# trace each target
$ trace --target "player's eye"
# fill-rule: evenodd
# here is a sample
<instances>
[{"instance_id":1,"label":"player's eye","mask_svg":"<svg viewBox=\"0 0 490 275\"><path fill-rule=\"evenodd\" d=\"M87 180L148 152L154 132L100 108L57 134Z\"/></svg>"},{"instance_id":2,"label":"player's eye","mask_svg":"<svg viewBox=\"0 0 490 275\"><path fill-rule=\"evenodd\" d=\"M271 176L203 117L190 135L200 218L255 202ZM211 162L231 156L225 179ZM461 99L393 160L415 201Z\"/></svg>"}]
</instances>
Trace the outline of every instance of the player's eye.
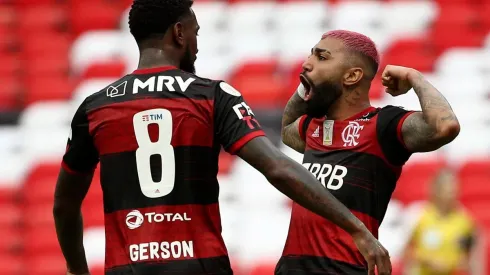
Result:
<instances>
[{"instance_id":1,"label":"player's eye","mask_svg":"<svg viewBox=\"0 0 490 275\"><path fill-rule=\"evenodd\" d=\"M327 60L327 58L321 55L320 56L319 54L318 59L322 61Z\"/></svg>"}]
</instances>

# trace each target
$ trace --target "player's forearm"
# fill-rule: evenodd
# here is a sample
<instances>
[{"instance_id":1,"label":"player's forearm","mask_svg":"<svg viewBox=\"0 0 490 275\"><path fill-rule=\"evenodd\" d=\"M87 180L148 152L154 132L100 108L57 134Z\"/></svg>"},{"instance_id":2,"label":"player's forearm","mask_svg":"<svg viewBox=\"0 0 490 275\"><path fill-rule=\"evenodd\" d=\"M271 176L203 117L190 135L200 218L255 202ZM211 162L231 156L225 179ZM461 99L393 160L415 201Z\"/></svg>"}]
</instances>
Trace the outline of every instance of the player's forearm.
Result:
<instances>
[{"instance_id":1,"label":"player's forearm","mask_svg":"<svg viewBox=\"0 0 490 275\"><path fill-rule=\"evenodd\" d=\"M417 94L422 110L422 115L425 122L432 131L434 136L441 138L448 138L453 139L458 135L460 126L458 120L449 103L441 93L430 83L426 80L420 72L413 70L408 77L416 94Z\"/></svg>"},{"instance_id":2,"label":"player's forearm","mask_svg":"<svg viewBox=\"0 0 490 275\"><path fill-rule=\"evenodd\" d=\"M364 224L356 217L339 201L325 188L321 185L315 177L298 163L288 158L283 158L280 162L279 168L272 171L266 175L269 181L280 191L302 206L315 213L329 220L352 235L357 234L367 234L368 231Z\"/></svg>"},{"instance_id":3,"label":"player's forearm","mask_svg":"<svg viewBox=\"0 0 490 275\"><path fill-rule=\"evenodd\" d=\"M300 117L306 113L306 104L304 100L298 95L297 90L291 97L288 102L285 108L282 119L282 130L284 131L285 127L292 124Z\"/></svg>"},{"instance_id":4,"label":"player's forearm","mask_svg":"<svg viewBox=\"0 0 490 275\"><path fill-rule=\"evenodd\" d=\"M56 203L53 211L54 215L55 225L59 243L67 264L68 270L74 274L83 274L89 272L83 245L83 223L80 209L76 210L71 210L64 207L60 203Z\"/></svg>"}]
</instances>

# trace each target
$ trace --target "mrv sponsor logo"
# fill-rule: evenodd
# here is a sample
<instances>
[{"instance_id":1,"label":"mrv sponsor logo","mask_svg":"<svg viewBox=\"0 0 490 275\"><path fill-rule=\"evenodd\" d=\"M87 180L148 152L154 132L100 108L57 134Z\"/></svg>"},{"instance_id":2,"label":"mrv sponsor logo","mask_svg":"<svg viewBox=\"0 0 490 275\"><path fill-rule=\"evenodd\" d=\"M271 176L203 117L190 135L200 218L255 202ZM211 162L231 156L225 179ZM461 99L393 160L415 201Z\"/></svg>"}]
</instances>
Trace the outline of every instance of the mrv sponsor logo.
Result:
<instances>
[{"instance_id":1,"label":"mrv sponsor logo","mask_svg":"<svg viewBox=\"0 0 490 275\"><path fill-rule=\"evenodd\" d=\"M126 219L126 224L129 229L135 229L140 227L144 223L153 223L170 222L185 221L189 221L192 219L185 213L161 213L151 212L143 214L137 210L133 210L127 214Z\"/></svg>"}]
</instances>

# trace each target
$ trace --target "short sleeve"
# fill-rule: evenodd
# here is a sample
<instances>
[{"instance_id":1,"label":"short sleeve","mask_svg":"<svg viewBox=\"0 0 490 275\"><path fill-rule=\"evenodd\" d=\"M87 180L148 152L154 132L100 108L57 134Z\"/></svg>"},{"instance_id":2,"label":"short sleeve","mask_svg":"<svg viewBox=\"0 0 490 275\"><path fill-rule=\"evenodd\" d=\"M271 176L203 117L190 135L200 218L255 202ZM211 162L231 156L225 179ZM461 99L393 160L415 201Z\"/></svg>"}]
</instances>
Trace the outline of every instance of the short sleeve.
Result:
<instances>
[{"instance_id":1,"label":"short sleeve","mask_svg":"<svg viewBox=\"0 0 490 275\"><path fill-rule=\"evenodd\" d=\"M306 115L304 115L300 117L300 119L298 127L299 134L302 140L305 141L306 141L306 133L312 118Z\"/></svg>"},{"instance_id":2,"label":"short sleeve","mask_svg":"<svg viewBox=\"0 0 490 275\"><path fill-rule=\"evenodd\" d=\"M406 148L401 131L403 123L408 116L414 112L412 111L408 111L402 108L393 106L386 106L379 111L377 121L377 133L378 141L385 156L392 165L401 166L408 160L412 153Z\"/></svg>"},{"instance_id":3,"label":"short sleeve","mask_svg":"<svg viewBox=\"0 0 490 275\"><path fill-rule=\"evenodd\" d=\"M88 173L94 170L99 160L98 152L94 145L92 137L89 132L89 124L84 101L76 112L72 121L65 154L64 153L62 165L65 170L72 173Z\"/></svg>"},{"instance_id":4,"label":"short sleeve","mask_svg":"<svg viewBox=\"0 0 490 275\"><path fill-rule=\"evenodd\" d=\"M256 137L265 135L259 123L250 107L246 103L244 99L239 92L230 85L225 82L220 82L217 88L214 107L215 111L215 129L216 135L224 149L231 154L234 154L242 148L249 141Z\"/></svg>"}]
</instances>

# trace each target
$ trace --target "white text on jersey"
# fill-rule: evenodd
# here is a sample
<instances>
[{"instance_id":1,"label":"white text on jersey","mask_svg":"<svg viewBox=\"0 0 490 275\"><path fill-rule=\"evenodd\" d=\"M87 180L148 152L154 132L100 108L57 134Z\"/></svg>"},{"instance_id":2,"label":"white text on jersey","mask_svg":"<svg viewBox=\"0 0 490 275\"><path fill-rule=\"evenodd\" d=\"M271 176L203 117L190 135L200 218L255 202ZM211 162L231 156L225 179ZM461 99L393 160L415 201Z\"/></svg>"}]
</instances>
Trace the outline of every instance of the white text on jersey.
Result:
<instances>
[{"instance_id":1,"label":"white text on jersey","mask_svg":"<svg viewBox=\"0 0 490 275\"><path fill-rule=\"evenodd\" d=\"M133 244L129 246L129 252L130 258L133 262L146 260L165 259L169 259L190 258L194 257L193 241L175 241L171 242L153 242L147 243Z\"/></svg>"},{"instance_id":2,"label":"white text on jersey","mask_svg":"<svg viewBox=\"0 0 490 275\"><path fill-rule=\"evenodd\" d=\"M303 166L313 174L321 183L325 187L332 190L337 190L341 188L343 184L343 179L347 174L348 171L346 167L339 165L332 166L331 164L307 163L303 163ZM326 178L329 177L327 184L326 182Z\"/></svg>"},{"instance_id":3,"label":"white text on jersey","mask_svg":"<svg viewBox=\"0 0 490 275\"><path fill-rule=\"evenodd\" d=\"M188 78L185 82L180 76L172 77L174 76L153 76L144 82L139 79L135 79L133 85L133 94L137 94L141 89L148 89L149 92L153 92L155 91L160 92L164 91L164 85L168 91L175 92L176 90L174 87L175 81L182 92L186 91L192 82L193 82L197 79L192 78Z\"/></svg>"}]
</instances>

